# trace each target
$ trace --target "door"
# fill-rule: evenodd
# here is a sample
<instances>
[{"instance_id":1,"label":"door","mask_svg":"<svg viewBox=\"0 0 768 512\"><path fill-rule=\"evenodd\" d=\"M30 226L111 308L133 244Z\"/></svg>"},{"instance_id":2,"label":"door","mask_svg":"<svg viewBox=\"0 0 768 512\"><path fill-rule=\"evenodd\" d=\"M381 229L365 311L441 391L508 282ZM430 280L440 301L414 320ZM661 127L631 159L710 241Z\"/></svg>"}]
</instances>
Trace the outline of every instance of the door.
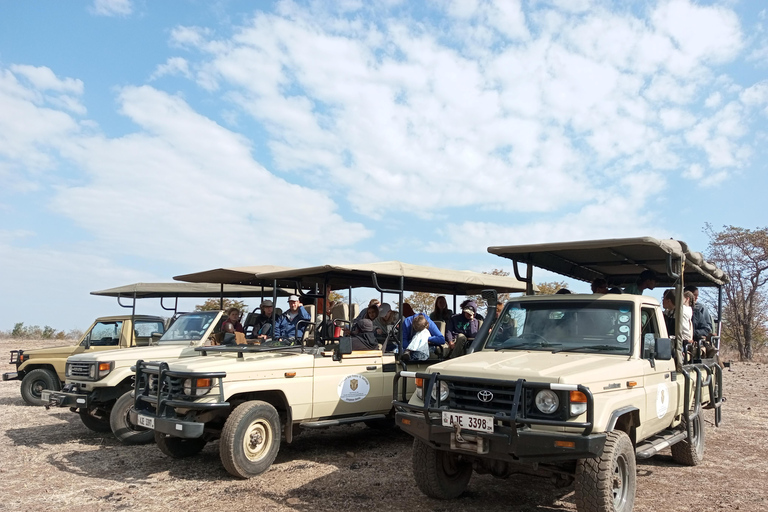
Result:
<instances>
[{"instance_id":1,"label":"door","mask_svg":"<svg viewBox=\"0 0 768 512\"><path fill-rule=\"evenodd\" d=\"M642 307L640 316L641 328L641 344L642 356L645 360L644 386L646 397L646 404L644 415L641 419L642 427L642 438L646 438L668 427L672 422L677 410L678 392L678 383L671 380L675 370L674 359L668 361L654 360L655 368L651 365L650 357L654 339L660 337L659 320L656 307Z\"/></svg>"},{"instance_id":2,"label":"door","mask_svg":"<svg viewBox=\"0 0 768 512\"><path fill-rule=\"evenodd\" d=\"M378 351L361 351L343 356L342 361L334 361L330 354L315 358L312 417L321 418L368 413L382 412L382 395L385 391L382 384L383 374L382 353ZM386 393L391 404L391 387Z\"/></svg>"}]
</instances>

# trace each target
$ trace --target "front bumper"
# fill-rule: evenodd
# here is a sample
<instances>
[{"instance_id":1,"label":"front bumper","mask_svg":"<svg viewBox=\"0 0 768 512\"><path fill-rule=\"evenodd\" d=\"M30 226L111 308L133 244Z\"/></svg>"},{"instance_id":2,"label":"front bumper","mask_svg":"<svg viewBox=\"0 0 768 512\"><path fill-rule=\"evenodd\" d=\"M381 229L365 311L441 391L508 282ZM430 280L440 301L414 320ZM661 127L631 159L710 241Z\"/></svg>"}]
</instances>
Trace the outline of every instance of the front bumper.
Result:
<instances>
[{"instance_id":1,"label":"front bumper","mask_svg":"<svg viewBox=\"0 0 768 512\"><path fill-rule=\"evenodd\" d=\"M411 435L438 449L456 451L511 462L549 462L598 457L603 453L606 437L605 433L581 434L535 430L528 428L519 429L497 425L493 434L463 430L458 433L455 428L443 426L439 417L430 417L427 421L423 413L418 413L401 411L396 413L396 425Z\"/></svg>"},{"instance_id":2,"label":"front bumper","mask_svg":"<svg viewBox=\"0 0 768 512\"><path fill-rule=\"evenodd\" d=\"M151 422L150 426L145 423L139 423L139 413L132 407L129 412L130 421L135 425L140 425L153 428L156 431L176 437L189 439L190 438L198 438L203 435L205 424L196 422L179 420L174 418L166 418L145 414L140 415Z\"/></svg>"},{"instance_id":3,"label":"front bumper","mask_svg":"<svg viewBox=\"0 0 768 512\"><path fill-rule=\"evenodd\" d=\"M47 396L48 403L46 407L88 408L91 404L91 398L90 394L65 392L59 391L42 391L41 398L45 401Z\"/></svg>"},{"instance_id":4,"label":"front bumper","mask_svg":"<svg viewBox=\"0 0 768 512\"><path fill-rule=\"evenodd\" d=\"M17 372L8 372L2 374L2 380L5 381L15 380L19 380L19 373Z\"/></svg>"}]
</instances>

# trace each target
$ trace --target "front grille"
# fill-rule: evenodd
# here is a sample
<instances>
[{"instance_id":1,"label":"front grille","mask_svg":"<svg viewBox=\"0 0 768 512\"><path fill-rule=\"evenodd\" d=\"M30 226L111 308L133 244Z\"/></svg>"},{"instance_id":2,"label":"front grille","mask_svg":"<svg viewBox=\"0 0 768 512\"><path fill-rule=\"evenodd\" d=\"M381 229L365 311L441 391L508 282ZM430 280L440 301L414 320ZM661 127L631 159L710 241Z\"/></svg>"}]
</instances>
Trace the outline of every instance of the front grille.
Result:
<instances>
[{"instance_id":1,"label":"front grille","mask_svg":"<svg viewBox=\"0 0 768 512\"><path fill-rule=\"evenodd\" d=\"M183 392L183 385L184 379L178 377L164 376L163 381L161 386L158 386L158 373L149 373L142 374L142 380L139 387L144 388L145 384L145 379L149 379L148 396L155 398L158 396L158 387L163 395L172 399L184 399L189 397L185 396Z\"/></svg>"},{"instance_id":2,"label":"front grille","mask_svg":"<svg viewBox=\"0 0 768 512\"><path fill-rule=\"evenodd\" d=\"M70 362L66 364L68 368L67 376L74 378L92 379L92 369L94 368L94 364L86 362Z\"/></svg>"},{"instance_id":3,"label":"front grille","mask_svg":"<svg viewBox=\"0 0 768 512\"><path fill-rule=\"evenodd\" d=\"M474 383L448 381L449 391L449 407L458 409L493 414L498 412L511 415L516 385L514 383L508 386L502 385L486 385ZM524 389L521 398L521 403L526 403L525 396L531 391ZM481 401L480 396L486 397L487 401ZM521 409L519 404L517 413Z\"/></svg>"}]
</instances>

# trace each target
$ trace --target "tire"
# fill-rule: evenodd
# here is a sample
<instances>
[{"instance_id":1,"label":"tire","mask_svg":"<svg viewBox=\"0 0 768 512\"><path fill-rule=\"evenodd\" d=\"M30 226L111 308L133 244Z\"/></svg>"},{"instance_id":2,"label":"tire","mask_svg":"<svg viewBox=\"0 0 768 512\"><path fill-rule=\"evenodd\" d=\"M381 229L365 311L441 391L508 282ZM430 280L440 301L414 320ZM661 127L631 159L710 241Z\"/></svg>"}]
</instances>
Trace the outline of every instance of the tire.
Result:
<instances>
[{"instance_id":1,"label":"tire","mask_svg":"<svg viewBox=\"0 0 768 512\"><path fill-rule=\"evenodd\" d=\"M608 432L603 453L600 457L579 460L577 464L574 484L576 507L579 512L631 512L633 509L636 491L636 468L635 451L631 441L625 432L621 431Z\"/></svg>"},{"instance_id":2,"label":"tire","mask_svg":"<svg viewBox=\"0 0 768 512\"><path fill-rule=\"evenodd\" d=\"M439 499L452 499L461 495L466 489L472 475L472 466L469 462L462 460L461 456L448 451L437 450L418 439L414 439L412 454L412 465L414 478L417 485L422 492L429 497Z\"/></svg>"},{"instance_id":3,"label":"tire","mask_svg":"<svg viewBox=\"0 0 768 512\"><path fill-rule=\"evenodd\" d=\"M57 391L61 389L61 384L56 373L47 369L34 369L25 375L22 380L20 389L23 400L28 404L38 406L43 405L47 405L48 402L41 399L41 392L44 390L52 390Z\"/></svg>"},{"instance_id":4,"label":"tire","mask_svg":"<svg viewBox=\"0 0 768 512\"><path fill-rule=\"evenodd\" d=\"M193 456L199 453L204 448L207 443L206 437L192 438L188 439L169 436L161 432L153 431L154 435L154 439L161 452L170 457L177 459L185 458Z\"/></svg>"},{"instance_id":5,"label":"tire","mask_svg":"<svg viewBox=\"0 0 768 512\"><path fill-rule=\"evenodd\" d=\"M84 425L92 431L101 433L104 432L110 432L111 430L109 419L94 415L93 411L83 408L77 410Z\"/></svg>"},{"instance_id":6,"label":"tire","mask_svg":"<svg viewBox=\"0 0 768 512\"><path fill-rule=\"evenodd\" d=\"M690 440L686 439L675 444L670 447L672 458L677 463L688 466L695 466L700 464L704 458L705 440L705 435L704 422L700 414L693 420L692 427L693 438Z\"/></svg>"},{"instance_id":7,"label":"tire","mask_svg":"<svg viewBox=\"0 0 768 512\"><path fill-rule=\"evenodd\" d=\"M238 406L228 418L222 430L220 441L220 456L222 463L227 471L234 476L242 478L248 478L256 476L266 471L271 466L279 451L281 436L281 425L279 416L276 409L270 404L262 401L249 401Z\"/></svg>"},{"instance_id":8,"label":"tire","mask_svg":"<svg viewBox=\"0 0 768 512\"><path fill-rule=\"evenodd\" d=\"M115 436L122 444L129 445L133 445L146 444L154 441L154 431L135 425L131 422L128 414L134 403L134 399L130 391L122 395L116 402L112 409L109 422L112 431Z\"/></svg>"}]
</instances>

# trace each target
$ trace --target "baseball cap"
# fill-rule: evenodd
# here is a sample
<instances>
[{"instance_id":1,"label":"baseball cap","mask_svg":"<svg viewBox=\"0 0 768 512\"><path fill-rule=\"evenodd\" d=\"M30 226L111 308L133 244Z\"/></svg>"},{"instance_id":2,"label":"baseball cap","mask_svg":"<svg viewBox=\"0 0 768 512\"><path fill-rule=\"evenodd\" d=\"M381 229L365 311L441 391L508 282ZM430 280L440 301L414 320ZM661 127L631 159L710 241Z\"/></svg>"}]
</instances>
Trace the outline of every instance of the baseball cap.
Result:
<instances>
[{"instance_id":1,"label":"baseball cap","mask_svg":"<svg viewBox=\"0 0 768 512\"><path fill-rule=\"evenodd\" d=\"M288 299L289 302L294 301L299 301L299 297L296 295L290 295Z\"/></svg>"},{"instance_id":2,"label":"baseball cap","mask_svg":"<svg viewBox=\"0 0 768 512\"><path fill-rule=\"evenodd\" d=\"M267 307L273 307L274 305L272 301L270 300L263 300L260 307L262 308Z\"/></svg>"}]
</instances>

